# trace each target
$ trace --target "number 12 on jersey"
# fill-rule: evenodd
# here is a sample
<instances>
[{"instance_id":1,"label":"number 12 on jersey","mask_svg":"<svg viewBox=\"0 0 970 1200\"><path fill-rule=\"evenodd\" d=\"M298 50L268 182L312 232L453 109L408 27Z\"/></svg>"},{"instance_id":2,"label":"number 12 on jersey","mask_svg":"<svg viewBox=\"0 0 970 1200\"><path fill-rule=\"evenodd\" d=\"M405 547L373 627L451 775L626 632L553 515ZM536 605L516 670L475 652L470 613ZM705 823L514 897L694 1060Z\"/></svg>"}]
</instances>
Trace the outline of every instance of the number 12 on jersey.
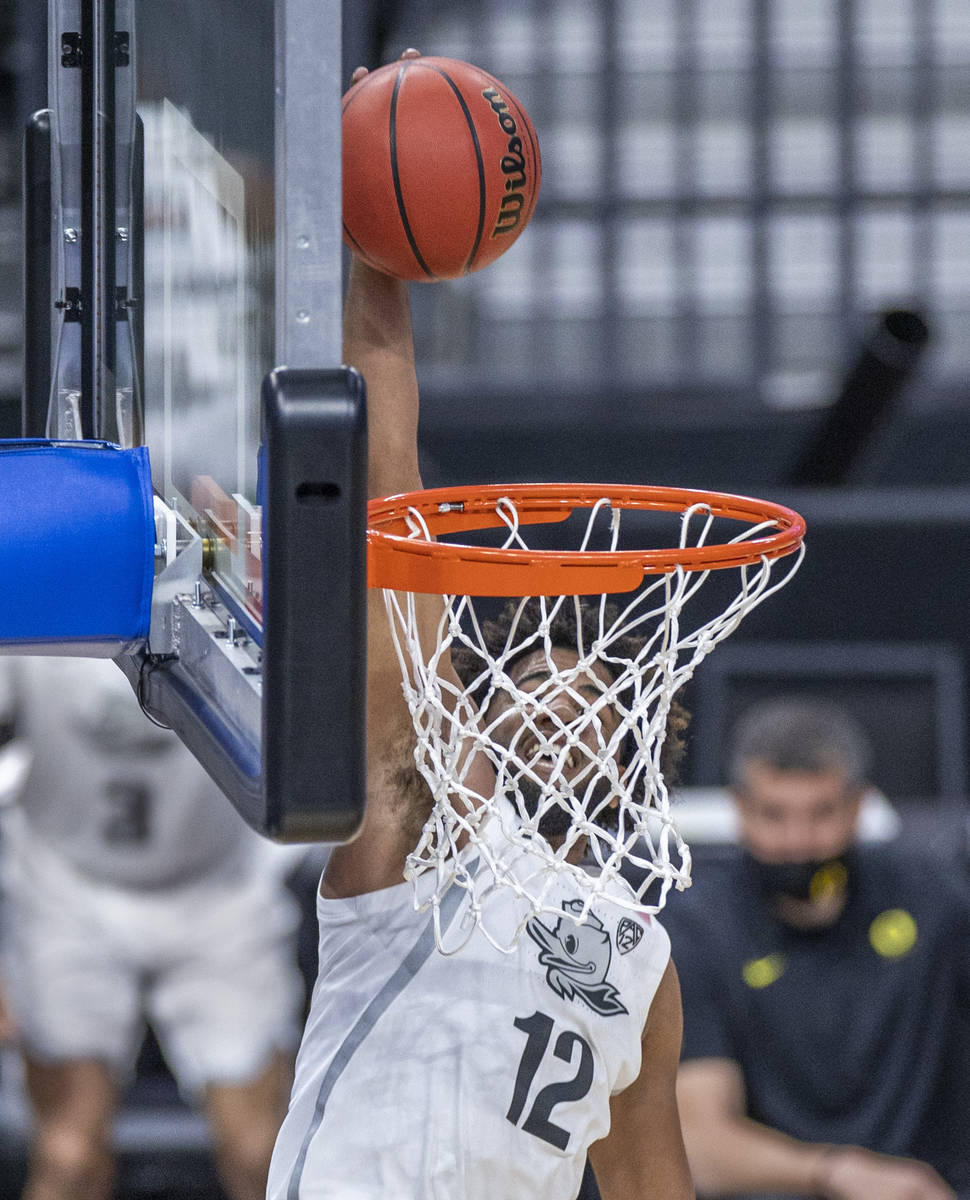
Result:
<instances>
[{"instance_id":1,"label":"number 12 on jersey","mask_svg":"<svg viewBox=\"0 0 970 1200\"><path fill-rule=\"evenodd\" d=\"M571 1132L550 1120L553 1108L568 1101L582 1099L589 1091L593 1080L594 1066L593 1051L584 1037L572 1030L562 1030L553 1043L553 1056L568 1064L572 1062L575 1047L579 1046L579 1057L575 1075L571 1078L547 1084L539 1089L521 1125L522 1130L547 1142L561 1150L566 1149ZM556 1022L547 1014L537 1011L528 1017L516 1017L514 1027L526 1034L527 1039L518 1068L510 1107L506 1115L508 1120L518 1126L532 1087L553 1037Z\"/></svg>"}]
</instances>

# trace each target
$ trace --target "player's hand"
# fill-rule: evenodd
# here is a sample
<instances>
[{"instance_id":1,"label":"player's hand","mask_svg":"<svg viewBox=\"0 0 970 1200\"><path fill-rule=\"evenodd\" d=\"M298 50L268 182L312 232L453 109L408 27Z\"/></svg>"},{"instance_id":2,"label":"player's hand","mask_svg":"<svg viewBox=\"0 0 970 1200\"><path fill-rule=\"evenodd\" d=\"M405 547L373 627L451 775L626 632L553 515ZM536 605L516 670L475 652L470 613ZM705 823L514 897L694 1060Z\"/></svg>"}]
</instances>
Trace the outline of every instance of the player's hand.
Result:
<instances>
[{"instance_id":1,"label":"player's hand","mask_svg":"<svg viewBox=\"0 0 970 1200\"><path fill-rule=\"evenodd\" d=\"M359 65L353 72L351 78L351 84L355 84L368 74L368 68ZM408 59L421 57L421 52L413 48L406 48L400 56L400 59Z\"/></svg>"},{"instance_id":2,"label":"player's hand","mask_svg":"<svg viewBox=\"0 0 970 1200\"><path fill-rule=\"evenodd\" d=\"M877 1154L855 1146L847 1146L833 1149L826 1155L818 1176L818 1195L830 1200L870 1200L873 1196L883 1200L956 1200L956 1194L930 1166L917 1160Z\"/></svg>"}]
</instances>

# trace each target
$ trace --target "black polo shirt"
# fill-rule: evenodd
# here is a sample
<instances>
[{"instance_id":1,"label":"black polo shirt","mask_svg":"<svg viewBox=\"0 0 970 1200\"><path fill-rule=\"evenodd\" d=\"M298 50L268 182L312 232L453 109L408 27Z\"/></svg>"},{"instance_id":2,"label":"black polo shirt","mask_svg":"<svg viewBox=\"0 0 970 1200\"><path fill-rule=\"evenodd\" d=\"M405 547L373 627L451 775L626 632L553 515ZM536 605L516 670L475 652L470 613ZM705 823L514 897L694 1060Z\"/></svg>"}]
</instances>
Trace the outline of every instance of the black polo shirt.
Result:
<instances>
[{"instance_id":1,"label":"black polo shirt","mask_svg":"<svg viewBox=\"0 0 970 1200\"><path fill-rule=\"evenodd\" d=\"M963 877L931 860L915 858L911 847L893 843L859 846L849 901L840 919L828 930L805 933L786 926L773 917L740 850L696 867L694 884L686 893L672 893L661 919L670 934L683 995L685 1025L683 1058L720 1057L736 1060L744 1074L750 1117L806 1141L858 1144L881 1152L925 1158L955 1184L970 1159L966 1043L959 1036L970 1012L970 902Z\"/></svg>"}]
</instances>

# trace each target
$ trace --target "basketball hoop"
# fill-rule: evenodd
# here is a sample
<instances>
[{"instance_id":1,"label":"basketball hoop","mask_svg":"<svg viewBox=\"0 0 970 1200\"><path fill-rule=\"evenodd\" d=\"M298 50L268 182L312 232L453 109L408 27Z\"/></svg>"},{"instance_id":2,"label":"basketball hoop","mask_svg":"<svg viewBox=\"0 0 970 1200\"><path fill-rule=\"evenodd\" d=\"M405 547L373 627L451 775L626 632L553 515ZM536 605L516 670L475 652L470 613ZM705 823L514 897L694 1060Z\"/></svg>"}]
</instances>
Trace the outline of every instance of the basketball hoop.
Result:
<instances>
[{"instance_id":1,"label":"basketball hoop","mask_svg":"<svg viewBox=\"0 0 970 1200\"><path fill-rule=\"evenodd\" d=\"M433 797L432 811L404 872L416 888L416 904L433 906L439 943L438 904L452 885L468 890L472 919L500 949L510 950L529 919L544 912L563 914L552 884L566 877L583 901L567 914L581 924L598 898L647 914L661 909L670 889L690 886L690 853L672 818L661 762L674 697L705 656L755 607L790 579L803 558L804 520L778 504L720 493L648 486L537 484L434 489L375 500L369 504L368 583L383 591L416 735L415 762ZM488 925L484 901L496 886L508 887L525 902L515 935L499 944ZM442 595L442 612L430 644L422 644L416 595L421 593ZM713 612L698 594L712 571L736 576L727 601L719 593ZM540 681L520 689L514 670L526 655L535 656ZM626 549L631 521L640 544L649 523L657 548ZM489 597L511 598L500 621L486 613ZM487 761L489 786L477 785L474 765ZM556 523L564 546L545 546ZM583 841L587 846L583 862L573 862Z\"/></svg>"}]
</instances>

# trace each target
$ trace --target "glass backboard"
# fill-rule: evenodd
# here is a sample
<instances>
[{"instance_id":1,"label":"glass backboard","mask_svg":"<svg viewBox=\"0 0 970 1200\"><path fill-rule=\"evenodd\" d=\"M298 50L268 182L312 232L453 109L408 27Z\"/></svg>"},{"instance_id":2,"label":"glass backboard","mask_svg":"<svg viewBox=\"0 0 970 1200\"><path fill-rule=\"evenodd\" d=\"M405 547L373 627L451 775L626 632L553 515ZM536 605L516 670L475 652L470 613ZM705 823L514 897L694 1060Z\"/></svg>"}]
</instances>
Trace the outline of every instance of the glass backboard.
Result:
<instances>
[{"instance_id":1,"label":"glass backboard","mask_svg":"<svg viewBox=\"0 0 970 1200\"><path fill-rule=\"evenodd\" d=\"M257 491L257 463L260 441L259 384L275 364L275 265L274 10L270 3L219 4L166 4L134 4L136 105L144 136L143 244L145 313L144 358L146 437L151 453L155 486L164 501L203 527L211 545L213 575L256 628L262 621L261 543ZM224 35L227 25L240 27L238 38ZM330 346L331 362L339 362L339 350Z\"/></svg>"},{"instance_id":2,"label":"glass backboard","mask_svg":"<svg viewBox=\"0 0 970 1200\"><path fill-rule=\"evenodd\" d=\"M35 315L30 385L25 390L25 433L56 439L98 439L148 447L154 495L156 566L148 639L117 657L150 714L174 727L256 829L284 840L337 840L353 833L362 812L364 630L365 428L362 381L340 365L340 3L333 0L49 0L49 109L35 118L27 142L35 192L49 186L51 209L29 231L28 310ZM27 429L38 421L38 395L45 401L45 429Z\"/></svg>"}]
</instances>

